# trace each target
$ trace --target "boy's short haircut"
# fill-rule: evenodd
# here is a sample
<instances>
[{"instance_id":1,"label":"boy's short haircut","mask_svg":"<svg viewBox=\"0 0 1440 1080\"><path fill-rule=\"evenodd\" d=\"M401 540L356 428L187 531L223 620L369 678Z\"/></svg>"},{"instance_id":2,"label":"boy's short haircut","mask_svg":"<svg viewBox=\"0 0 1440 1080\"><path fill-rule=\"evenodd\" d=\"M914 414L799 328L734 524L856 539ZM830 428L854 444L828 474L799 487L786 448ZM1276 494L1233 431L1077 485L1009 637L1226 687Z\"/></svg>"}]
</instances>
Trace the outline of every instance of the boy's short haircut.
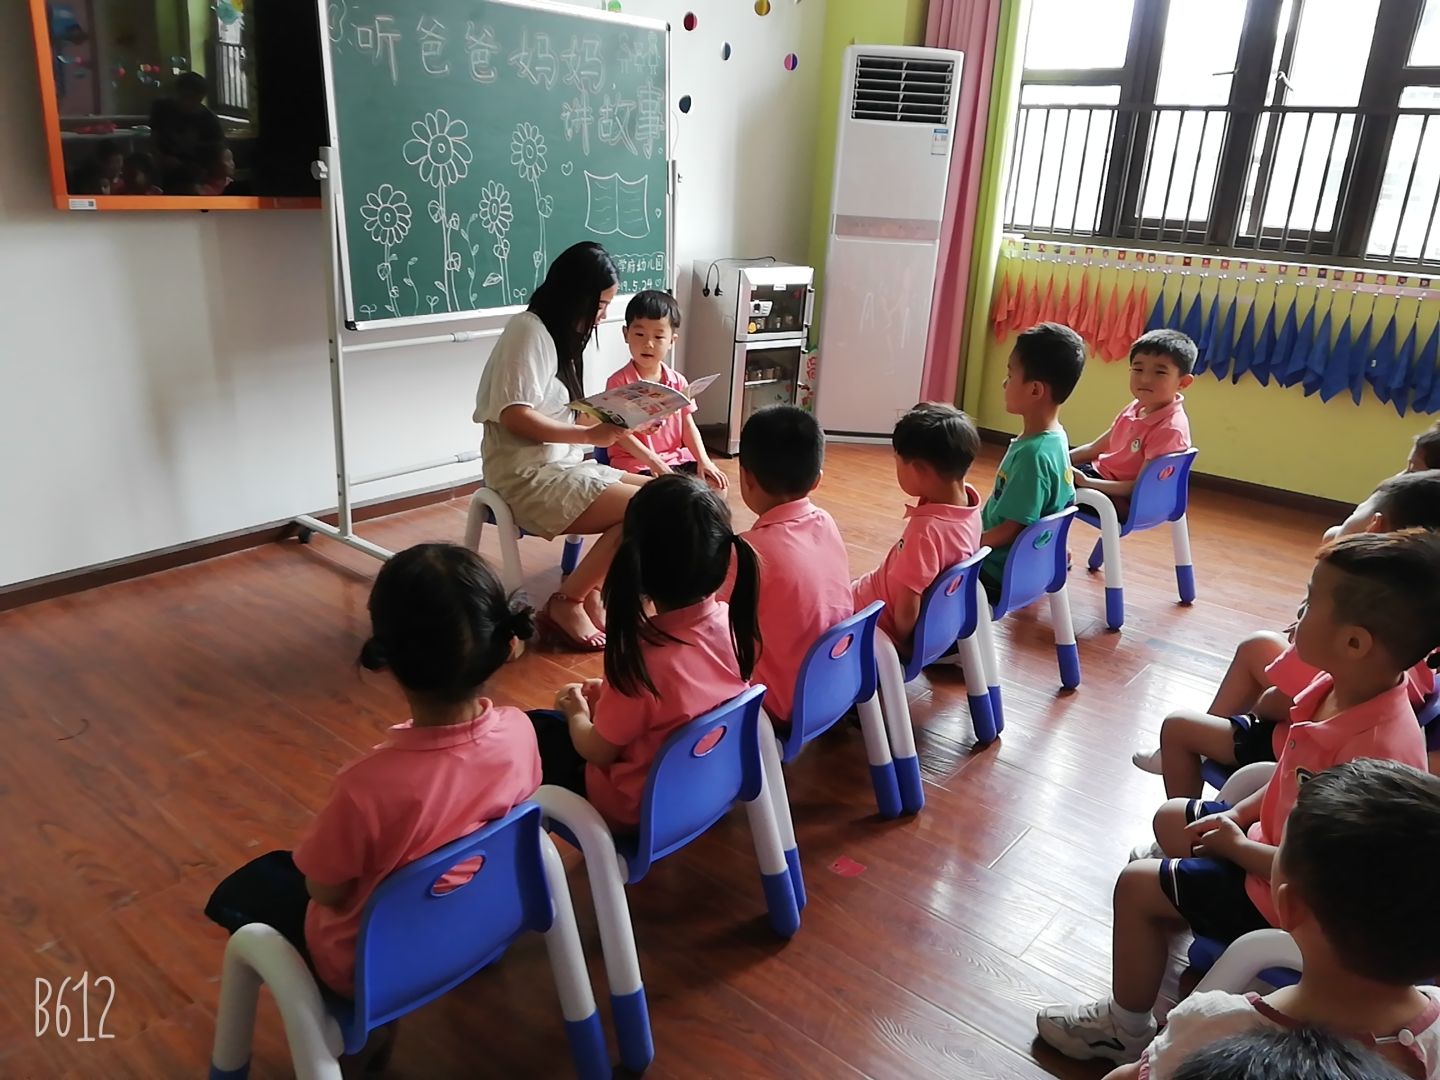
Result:
<instances>
[{"instance_id":1,"label":"boy's short haircut","mask_svg":"<svg viewBox=\"0 0 1440 1080\"><path fill-rule=\"evenodd\" d=\"M1132 361L1139 354L1162 356L1174 363L1182 376L1191 375L1198 358L1198 349L1195 342L1186 334L1178 330L1166 328L1160 328L1143 333L1132 345L1129 356Z\"/></svg>"},{"instance_id":2,"label":"boy's short haircut","mask_svg":"<svg viewBox=\"0 0 1440 1080\"><path fill-rule=\"evenodd\" d=\"M1440 530L1440 470L1428 469L1420 472L1399 474L1384 481L1376 488L1374 509L1384 516L1387 525L1393 530L1414 529Z\"/></svg>"},{"instance_id":3,"label":"boy's short haircut","mask_svg":"<svg viewBox=\"0 0 1440 1080\"><path fill-rule=\"evenodd\" d=\"M908 462L923 461L943 477L958 480L964 477L980 451L980 438L974 424L964 412L952 405L937 403L920 403L903 415L896 424L892 434L892 447L898 456Z\"/></svg>"},{"instance_id":4,"label":"boy's short haircut","mask_svg":"<svg viewBox=\"0 0 1440 1080\"><path fill-rule=\"evenodd\" d=\"M817 485L823 466L825 445L823 433L811 412L794 405L775 405L760 409L751 415L742 428L739 449L739 464L769 496L793 500L805 497Z\"/></svg>"},{"instance_id":5,"label":"boy's short haircut","mask_svg":"<svg viewBox=\"0 0 1440 1080\"><path fill-rule=\"evenodd\" d=\"M1019 334L1013 350L1026 380L1044 382L1050 389L1052 398L1056 404L1063 404L1069 397L1080 379L1085 360L1085 348L1083 340L1074 330L1061 324L1047 322L1035 325Z\"/></svg>"},{"instance_id":6,"label":"boy's short haircut","mask_svg":"<svg viewBox=\"0 0 1440 1080\"><path fill-rule=\"evenodd\" d=\"M1359 1044L1320 1029L1306 1027L1297 1029L1257 1029L1232 1036L1206 1046L1189 1057L1172 1072L1173 1080L1297 1080L1400 1080L1405 1076L1382 1058Z\"/></svg>"},{"instance_id":7,"label":"boy's short haircut","mask_svg":"<svg viewBox=\"0 0 1440 1080\"><path fill-rule=\"evenodd\" d=\"M1426 469L1440 469L1440 420L1424 432L1415 438L1414 445L1414 451L1420 458Z\"/></svg>"},{"instance_id":8,"label":"boy's short haircut","mask_svg":"<svg viewBox=\"0 0 1440 1080\"><path fill-rule=\"evenodd\" d=\"M668 320L673 331L679 330L681 322L681 312L678 304L672 296L665 292L656 290L645 290L635 294L627 306L625 313L625 324L627 328L639 319L660 320Z\"/></svg>"},{"instance_id":9,"label":"boy's short haircut","mask_svg":"<svg viewBox=\"0 0 1440 1080\"><path fill-rule=\"evenodd\" d=\"M1335 615L1341 623L1364 627L1387 652L1399 670L1410 668L1429 655L1440 643L1440 534L1421 528L1380 534L1365 533L1338 538L1321 548L1317 559L1342 574L1334 595Z\"/></svg>"},{"instance_id":10,"label":"boy's short haircut","mask_svg":"<svg viewBox=\"0 0 1440 1080\"><path fill-rule=\"evenodd\" d=\"M1349 972L1392 986L1409 986L1432 980L1440 969L1440 938L1434 931L1434 903L1440 884L1440 865L1433 856L1440 844L1440 779L1404 764L1387 760L1359 759L1334 767L1304 782L1286 824L1280 864L1286 879L1293 883L1340 962Z\"/></svg>"}]
</instances>

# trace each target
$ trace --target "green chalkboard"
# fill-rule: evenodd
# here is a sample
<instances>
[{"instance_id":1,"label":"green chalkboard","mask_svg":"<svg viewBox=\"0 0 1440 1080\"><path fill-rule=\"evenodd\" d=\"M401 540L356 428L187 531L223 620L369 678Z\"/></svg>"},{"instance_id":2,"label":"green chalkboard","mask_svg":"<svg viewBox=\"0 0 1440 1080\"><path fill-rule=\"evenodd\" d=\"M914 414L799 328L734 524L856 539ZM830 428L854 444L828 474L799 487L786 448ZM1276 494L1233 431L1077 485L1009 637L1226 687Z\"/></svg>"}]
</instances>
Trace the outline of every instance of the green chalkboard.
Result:
<instances>
[{"instance_id":1,"label":"green chalkboard","mask_svg":"<svg viewBox=\"0 0 1440 1080\"><path fill-rule=\"evenodd\" d=\"M437 320L525 305L555 255L576 241L603 243L620 266L622 293L669 284L668 37L663 23L531 0L319 0L327 16L326 64L329 93L332 197L339 226L347 321L358 328Z\"/></svg>"}]
</instances>

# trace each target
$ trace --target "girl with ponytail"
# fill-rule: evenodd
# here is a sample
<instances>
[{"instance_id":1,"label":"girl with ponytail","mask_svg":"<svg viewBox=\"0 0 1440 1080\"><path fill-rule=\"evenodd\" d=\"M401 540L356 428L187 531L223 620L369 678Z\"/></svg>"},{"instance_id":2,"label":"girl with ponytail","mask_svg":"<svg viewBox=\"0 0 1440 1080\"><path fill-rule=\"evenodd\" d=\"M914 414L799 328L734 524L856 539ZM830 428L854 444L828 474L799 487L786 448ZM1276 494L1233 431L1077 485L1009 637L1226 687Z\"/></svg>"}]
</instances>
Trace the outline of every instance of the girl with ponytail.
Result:
<instances>
[{"instance_id":1,"label":"girl with ponytail","mask_svg":"<svg viewBox=\"0 0 1440 1080\"><path fill-rule=\"evenodd\" d=\"M453 544L423 544L400 552L382 567L369 598L371 633L360 651L360 664L371 671L390 671L408 703L411 719L390 728L385 742L338 773L328 801L293 852L270 852L229 876L215 891L205 912L231 932L248 922L267 922L291 941L332 991L352 995L356 939L366 901L379 883L393 871L509 812L532 794L540 782L540 762L532 725L522 710L494 705L484 696L484 684L534 633L533 611L506 594L495 573L476 553Z\"/></svg>"},{"instance_id":2,"label":"girl with ponytail","mask_svg":"<svg viewBox=\"0 0 1440 1080\"><path fill-rule=\"evenodd\" d=\"M613 826L636 827L645 780L656 753L673 730L746 690L761 646L757 617L759 584L758 564L752 548L733 531L729 509L723 499L699 480L681 473L657 478L636 491L626 511L620 545L604 583L603 596L608 615L603 679L567 686L558 693L555 713L533 714L546 782L559 784L586 796ZM737 574L728 605L714 597L725 581L733 558Z\"/></svg>"}]
</instances>

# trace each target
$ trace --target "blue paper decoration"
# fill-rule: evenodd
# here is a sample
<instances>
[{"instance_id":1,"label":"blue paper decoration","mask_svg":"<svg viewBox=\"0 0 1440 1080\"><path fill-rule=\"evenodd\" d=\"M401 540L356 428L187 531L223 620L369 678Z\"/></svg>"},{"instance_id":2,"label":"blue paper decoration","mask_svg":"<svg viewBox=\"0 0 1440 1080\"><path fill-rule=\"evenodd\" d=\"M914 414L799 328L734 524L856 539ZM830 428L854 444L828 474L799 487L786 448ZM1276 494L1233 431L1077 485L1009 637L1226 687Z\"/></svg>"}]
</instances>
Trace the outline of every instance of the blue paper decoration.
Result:
<instances>
[{"instance_id":1,"label":"blue paper decoration","mask_svg":"<svg viewBox=\"0 0 1440 1080\"><path fill-rule=\"evenodd\" d=\"M1248 308L1234 350L1234 361L1231 373L1232 384L1237 383L1244 374L1251 369L1255 354L1255 306L1253 302ZM1273 324L1271 329L1273 334Z\"/></svg>"},{"instance_id":2,"label":"blue paper decoration","mask_svg":"<svg viewBox=\"0 0 1440 1080\"><path fill-rule=\"evenodd\" d=\"M1232 298L1209 343L1206 353L1207 367L1218 379L1222 379L1228 374L1237 312L1236 299Z\"/></svg>"},{"instance_id":3,"label":"blue paper decoration","mask_svg":"<svg viewBox=\"0 0 1440 1080\"><path fill-rule=\"evenodd\" d=\"M1300 374L1306 397L1310 396L1320 389L1331 357L1332 312L1327 310L1304 358L1304 366ZM1306 320L1307 328L1313 318L1313 309L1310 317ZM1346 384L1342 380L1341 389Z\"/></svg>"},{"instance_id":4,"label":"blue paper decoration","mask_svg":"<svg viewBox=\"0 0 1440 1080\"><path fill-rule=\"evenodd\" d=\"M1369 345L1373 324L1373 307L1363 327L1349 344L1350 349L1348 367L1348 384L1354 404L1359 404L1362 398L1363 389L1371 360Z\"/></svg>"}]
</instances>

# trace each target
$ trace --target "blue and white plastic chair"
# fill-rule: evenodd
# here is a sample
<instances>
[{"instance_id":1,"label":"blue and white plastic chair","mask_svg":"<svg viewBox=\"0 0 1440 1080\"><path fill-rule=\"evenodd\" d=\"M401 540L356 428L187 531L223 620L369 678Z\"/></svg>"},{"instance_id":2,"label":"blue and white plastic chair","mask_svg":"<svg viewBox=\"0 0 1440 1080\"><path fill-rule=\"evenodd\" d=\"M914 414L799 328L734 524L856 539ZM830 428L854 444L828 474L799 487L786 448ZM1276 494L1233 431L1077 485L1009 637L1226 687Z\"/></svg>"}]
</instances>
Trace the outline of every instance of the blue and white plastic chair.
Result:
<instances>
[{"instance_id":1,"label":"blue and white plastic chair","mask_svg":"<svg viewBox=\"0 0 1440 1080\"><path fill-rule=\"evenodd\" d=\"M547 826L579 848L584 855L602 943L622 1064L633 1072L643 1071L653 1058L653 1038L624 885L640 882L652 864L688 845L728 813L737 801L746 805L772 928L783 937L791 937L800 926L800 908L795 885L800 875L798 855L783 850L773 794L766 781L761 746L775 743L775 733L761 707L765 687L758 685L674 732L660 749L646 779L638 831L616 837L598 811L580 795L555 785L541 786L534 798L544 808Z\"/></svg>"},{"instance_id":2,"label":"blue and white plastic chair","mask_svg":"<svg viewBox=\"0 0 1440 1080\"><path fill-rule=\"evenodd\" d=\"M1198 450L1192 449L1156 458L1146 464L1130 497L1126 520L1122 523L1111 500L1101 492L1086 488L1076 489L1076 500L1080 520L1101 530L1101 535L1089 556L1088 567L1092 572L1104 565L1107 627L1119 630L1124 623L1124 599L1120 539L1130 533L1170 523L1179 598L1183 604L1192 604L1196 595L1194 572L1187 522L1189 476Z\"/></svg>"},{"instance_id":3,"label":"blue and white plastic chair","mask_svg":"<svg viewBox=\"0 0 1440 1080\"><path fill-rule=\"evenodd\" d=\"M882 710L893 756L900 803L904 813L918 813L924 806L923 786L905 686L954 647L964 668L972 722L979 742L989 744L1001 731L997 709L999 700L998 665L992 652L993 646L980 632L985 605L980 588L980 567L991 550L984 546L965 561L944 571L923 594L908 662L902 664L897 648L883 629L877 629L875 648Z\"/></svg>"},{"instance_id":4,"label":"blue and white plastic chair","mask_svg":"<svg viewBox=\"0 0 1440 1080\"><path fill-rule=\"evenodd\" d=\"M1076 513L1074 506L1040 519L1023 529L1011 546L1003 573L1000 596L980 625L981 640L993 654L993 632L991 627L1008 613L1027 606L1043 597L1048 597L1061 683L1066 690L1078 687L1081 680L1080 664L1068 595L1067 544L1068 532ZM999 694L998 667L987 671L997 730L1003 730L1004 722Z\"/></svg>"},{"instance_id":5,"label":"blue and white plastic chair","mask_svg":"<svg viewBox=\"0 0 1440 1080\"><path fill-rule=\"evenodd\" d=\"M464 543L469 550L478 551L484 525L491 522L496 526L501 554L500 578L507 592L516 592L523 586L523 575L518 546L519 539L528 534L518 527L507 504L496 491L484 485L482 480L482 486L475 491L469 507ZM583 549L583 536L572 535L565 538L561 564L562 576L571 573L579 563Z\"/></svg>"},{"instance_id":6,"label":"blue and white plastic chair","mask_svg":"<svg viewBox=\"0 0 1440 1080\"><path fill-rule=\"evenodd\" d=\"M576 1071L585 1080L611 1077L611 1066L585 963L563 864L550 838L541 829L541 807L527 801L501 819L392 873L375 891L366 904L356 945L355 996L352 1003L323 992L298 951L275 928L255 922L233 933L225 951L210 1080L244 1080L248 1075L260 984L268 986L282 1016L297 1080L341 1080L340 1054L362 1051L370 1032L434 1000L499 958L513 941L530 930L544 933ZM447 890L442 881L453 868L469 869L478 859L473 878Z\"/></svg>"}]
</instances>

